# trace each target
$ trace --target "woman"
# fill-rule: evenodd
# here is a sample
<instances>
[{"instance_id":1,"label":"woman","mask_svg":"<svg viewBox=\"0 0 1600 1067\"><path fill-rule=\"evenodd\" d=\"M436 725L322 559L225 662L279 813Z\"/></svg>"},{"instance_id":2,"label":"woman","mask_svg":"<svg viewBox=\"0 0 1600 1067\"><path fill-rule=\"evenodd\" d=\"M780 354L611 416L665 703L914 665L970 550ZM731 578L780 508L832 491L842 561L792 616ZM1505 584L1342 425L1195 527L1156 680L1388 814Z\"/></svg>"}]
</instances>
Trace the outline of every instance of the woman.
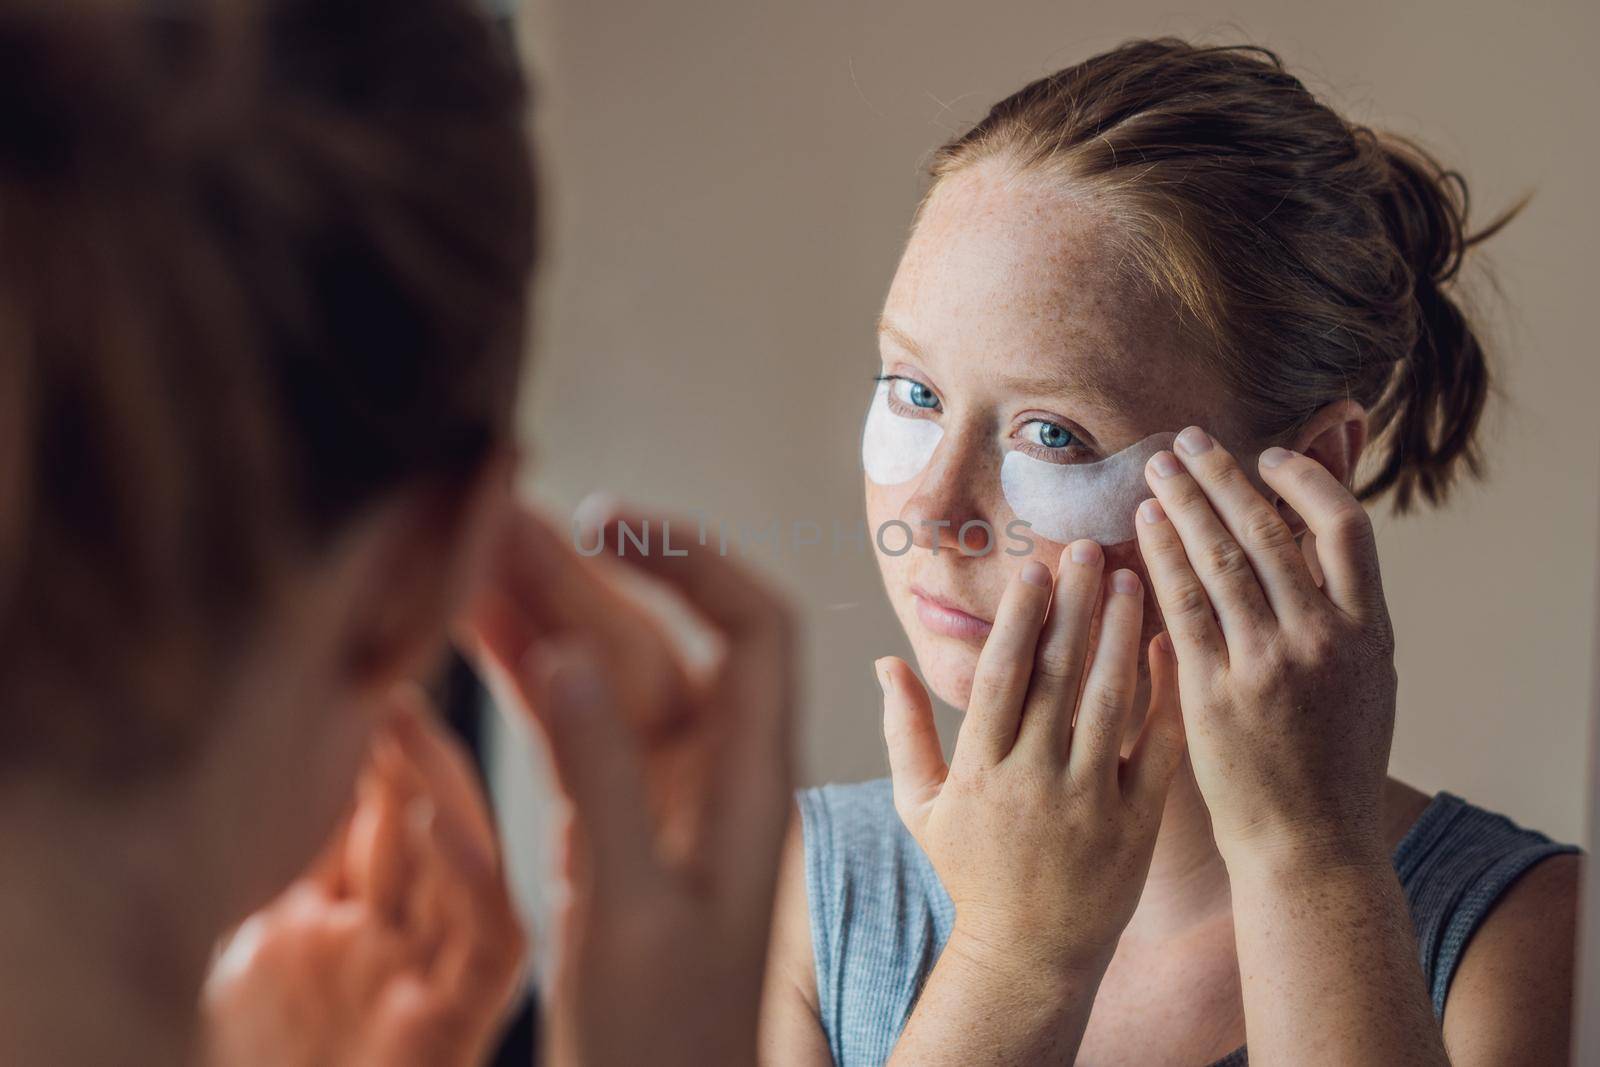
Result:
<instances>
[{"instance_id":1,"label":"woman","mask_svg":"<svg viewBox=\"0 0 1600 1067\"><path fill-rule=\"evenodd\" d=\"M702 553L639 563L640 574L673 589L722 636L725 655L691 679L664 666L649 676L650 706L613 680L620 662L664 665L667 636L511 498L512 418L534 254L533 199L521 73L473 0L50 4L0 3L0 711L0 1062L34 1064L223 1062L464 1065L482 1056L518 977L522 946L479 788L419 703L414 681L432 674L453 623L536 707L575 809L569 851L576 877L548 1017L558 1063L692 1062L706 1048L749 1059L776 864L789 797L789 632L784 609L727 563ZM704 978L662 994L652 976L670 963ZM204 990L215 944L249 915ZM668 826L700 846L688 855L661 846Z\"/></svg>"},{"instance_id":2,"label":"woman","mask_svg":"<svg viewBox=\"0 0 1600 1067\"><path fill-rule=\"evenodd\" d=\"M1461 469L1478 473L1475 434L1489 379L1480 341L1449 292L1463 253L1505 221L1468 236L1462 182L1412 146L1352 124L1315 100L1270 52L1159 40L1130 43L1026 86L941 150L879 323L883 376L863 440L870 522L911 536L878 540L884 582L931 690L967 714L946 767L925 689L901 660L879 660L892 781L805 791L786 855L764 1015L764 1056L770 1064L1215 1063L1264 1063L1559 1063L1567 1058L1577 866L1572 850L1446 793L1430 796L1386 775L1395 699L1393 645L1363 501L1441 502Z\"/></svg>"}]
</instances>

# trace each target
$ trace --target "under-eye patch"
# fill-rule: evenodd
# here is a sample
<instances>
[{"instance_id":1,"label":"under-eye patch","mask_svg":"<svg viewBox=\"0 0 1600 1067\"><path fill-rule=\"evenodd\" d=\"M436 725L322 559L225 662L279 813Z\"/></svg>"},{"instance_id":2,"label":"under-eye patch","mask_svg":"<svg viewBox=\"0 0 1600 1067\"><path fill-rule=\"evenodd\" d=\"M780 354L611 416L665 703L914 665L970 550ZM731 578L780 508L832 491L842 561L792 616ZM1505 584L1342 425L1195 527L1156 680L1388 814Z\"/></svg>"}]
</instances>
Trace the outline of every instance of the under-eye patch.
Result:
<instances>
[{"instance_id":1,"label":"under-eye patch","mask_svg":"<svg viewBox=\"0 0 1600 1067\"><path fill-rule=\"evenodd\" d=\"M1171 446L1177 435L1166 431L1144 439L1096 463L1057 464L1014 450L1007 452L1001 464L1001 485L1003 495L1015 514L1040 535L1059 544L1087 538L1106 546L1134 539L1133 515L1139 503L1151 495L1144 476L1144 466L1155 453Z\"/></svg>"},{"instance_id":2,"label":"under-eye patch","mask_svg":"<svg viewBox=\"0 0 1600 1067\"><path fill-rule=\"evenodd\" d=\"M926 467L944 433L937 421L900 415L889 406L890 381L879 381L873 396L862 437L862 463L867 477L876 484L888 486L910 481Z\"/></svg>"}]
</instances>

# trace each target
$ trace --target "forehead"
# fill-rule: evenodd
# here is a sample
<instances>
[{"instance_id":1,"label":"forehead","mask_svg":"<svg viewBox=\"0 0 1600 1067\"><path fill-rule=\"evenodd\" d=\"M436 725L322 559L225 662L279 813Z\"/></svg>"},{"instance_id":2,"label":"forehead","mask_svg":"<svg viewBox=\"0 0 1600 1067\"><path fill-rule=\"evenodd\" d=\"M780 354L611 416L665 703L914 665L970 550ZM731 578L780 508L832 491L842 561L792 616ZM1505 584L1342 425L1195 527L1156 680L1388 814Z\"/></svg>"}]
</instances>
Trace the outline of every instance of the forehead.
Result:
<instances>
[{"instance_id":1,"label":"forehead","mask_svg":"<svg viewBox=\"0 0 1600 1067\"><path fill-rule=\"evenodd\" d=\"M1174 395L1186 395L1190 409L1211 390L1199 363L1187 354L1171 308L1129 272L1111 217L1091 200L1035 176L1020 176L995 161L964 168L940 182L924 206L887 297L883 318L915 341L931 372L945 381L1074 381L1100 395L1076 398L1120 410L1131 425L1182 417Z\"/></svg>"}]
</instances>

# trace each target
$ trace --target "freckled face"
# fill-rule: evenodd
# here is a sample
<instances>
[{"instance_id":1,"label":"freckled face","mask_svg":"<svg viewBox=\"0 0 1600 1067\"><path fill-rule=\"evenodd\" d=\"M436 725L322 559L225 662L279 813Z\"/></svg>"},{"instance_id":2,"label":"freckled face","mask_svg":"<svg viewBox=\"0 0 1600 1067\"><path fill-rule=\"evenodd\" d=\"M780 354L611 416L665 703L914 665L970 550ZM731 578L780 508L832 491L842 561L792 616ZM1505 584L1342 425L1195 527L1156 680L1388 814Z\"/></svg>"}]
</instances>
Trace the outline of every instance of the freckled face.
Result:
<instances>
[{"instance_id":1,"label":"freckled face","mask_svg":"<svg viewBox=\"0 0 1600 1067\"><path fill-rule=\"evenodd\" d=\"M1006 582L1030 557L1057 568L1062 545L1033 536L1022 542L1005 534L1015 516L1001 493L1000 463L1009 449L1063 464L1099 461L1149 436L1198 422L1228 440L1225 393L1201 362L1187 355L1171 309L1120 274L1122 256L1102 211L1040 178L1017 178L998 162L985 162L948 176L936 187L904 252L885 303L880 334L881 373L892 376L891 401L902 416L937 420L943 435L928 464L912 479L889 487L866 481L867 515L874 531L897 519L915 531L914 544L901 556L876 550L886 588L930 688L948 703L966 708L977 658ZM1106 547L1106 574L1125 566L1144 574L1135 541ZM997 532L986 555L982 527L971 526L964 555L955 532L975 519ZM1146 640L1161 628L1153 601L1146 598ZM904 542L898 526L881 538L893 550Z\"/></svg>"}]
</instances>

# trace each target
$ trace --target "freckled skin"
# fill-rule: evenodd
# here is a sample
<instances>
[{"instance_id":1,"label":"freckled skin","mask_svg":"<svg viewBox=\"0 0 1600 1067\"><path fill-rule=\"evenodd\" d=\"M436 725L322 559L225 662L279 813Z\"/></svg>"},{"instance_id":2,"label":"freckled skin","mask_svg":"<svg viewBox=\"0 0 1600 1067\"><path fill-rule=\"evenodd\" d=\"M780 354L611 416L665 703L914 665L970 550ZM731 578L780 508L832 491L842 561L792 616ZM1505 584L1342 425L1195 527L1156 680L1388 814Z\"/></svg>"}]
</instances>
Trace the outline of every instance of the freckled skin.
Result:
<instances>
[{"instance_id":1,"label":"freckled skin","mask_svg":"<svg viewBox=\"0 0 1600 1067\"><path fill-rule=\"evenodd\" d=\"M921 521L947 520L935 552L931 527L905 555L877 554L886 589L931 691L953 706L966 708L981 642L933 634L918 620L911 588L915 583L990 620L1008 578L1031 557L1004 554L1022 547L1004 533L1015 516L1001 493L999 467L1010 437L1027 417L1056 419L1091 434L1102 458L1156 433L1202 423L1230 444L1240 439L1222 387L1206 364L1186 351L1174 311L1126 276L1112 223L1091 203L1040 177L1016 177L998 163L983 163L949 176L936 187L904 252L884 305L884 319L917 343L911 352L890 333L880 334L883 371L912 368L938 391L945 437L928 467L910 482L885 487L866 481L867 512L874 529L897 518L917 530ZM970 519L985 520L998 534L988 555L962 555L953 532ZM1112 387L1049 392L1037 384L1075 369ZM1125 566L1145 576L1135 541L1106 547L1106 574ZM1148 671L1141 659L1139 692L1127 737L1137 736L1147 699ZM1035 555L1055 570L1063 545L1035 537ZM1147 581L1145 641L1162 626ZM897 549L900 533L886 538Z\"/></svg>"}]
</instances>

